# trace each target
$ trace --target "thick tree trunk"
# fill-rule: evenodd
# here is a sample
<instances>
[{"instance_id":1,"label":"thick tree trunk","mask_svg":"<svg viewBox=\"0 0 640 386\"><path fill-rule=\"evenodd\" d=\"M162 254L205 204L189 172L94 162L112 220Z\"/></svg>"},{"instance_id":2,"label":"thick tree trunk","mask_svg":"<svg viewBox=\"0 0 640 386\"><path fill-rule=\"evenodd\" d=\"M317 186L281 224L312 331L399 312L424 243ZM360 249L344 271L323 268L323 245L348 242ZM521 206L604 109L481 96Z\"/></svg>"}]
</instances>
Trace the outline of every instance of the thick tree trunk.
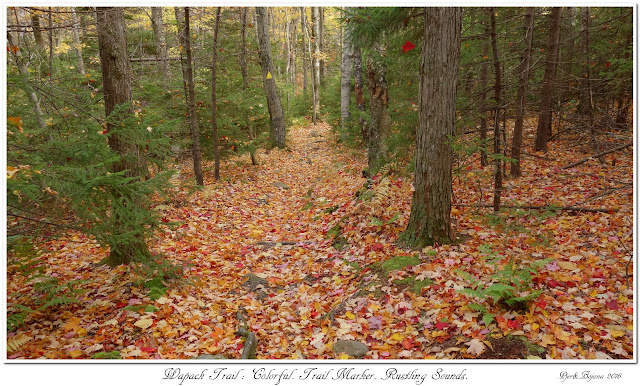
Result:
<instances>
[{"instance_id":1,"label":"thick tree trunk","mask_svg":"<svg viewBox=\"0 0 640 386\"><path fill-rule=\"evenodd\" d=\"M500 142L500 127L499 129L501 106L501 71L500 62L497 44L496 27L496 13L495 8L491 7L491 40L493 60L495 76L494 91L495 108L494 113L494 155L500 154L501 145ZM501 161L497 156L494 162L494 194L493 205L494 211L498 212L500 208L500 203L502 187L502 172Z\"/></svg>"},{"instance_id":2,"label":"thick tree trunk","mask_svg":"<svg viewBox=\"0 0 640 386\"><path fill-rule=\"evenodd\" d=\"M241 49L239 57L242 79L242 90L245 91L248 89L248 79L247 56L247 47L246 43L247 35L246 29L247 25L248 6L240 8L241 30ZM250 139L253 141L255 138L255 134L253 125L248 118L248 113L245 116L245 121L248 122ZM250 154L252 165L257 165L257 159L254 150L250 150Z\"/></svg>"},{"instance_id":3,"label":"thick tree trunk","mask_svg":"<svg viewBox=\"0 0 640 386\"><path fill-rule=\"evenodd\" d=\"M549 39L546 51L546 61L542 87L541 92L541 99L540 103L538 124L536 133L535 150L540 151L547 151L547 144L550 134L548 131L552 116L551 104L555 80L555 65L557 61L560 33L560 26L562 7L554 7L550 15L549 26Z\"/></svg>"},{"instance_id":4,"label":"thick tree trunk","mask_svg":"<svg viewBox=\"0 0 640 386\"><path fill-rule=\"evenodd\" d=\"M161 72L165 79L169 79L171 75L167 58L167 47L162 14L162 7L152 7L152 15L151 20L154 33L156 49L156 57L160 60Z\"/></svg>"},{"instance_id":5,"label":"thick tree trunk","mask_svg":"<svg viewBox=\"0 0 640 386\"><path fill-rule=\"evenodd\" d=\"M212 93L212 130L214 153L214 177L217 182L220 178L219 174L220 156L218 140L217 113L216 81L217 61L217 56L218 48L217 48L220 19L221 7L217 7L215 21L212 52L212 64L211 73L212 79L211 83Z\"/></svg>"},{"instance_id":6,"label":"thick tree trunk","mask_svg":"<svg viewBox=\"0 0 640 386\"><path fill-rule=\"evenodd\" d=\"M82 54L82 44L81 44L79 31L80 27L78 21L75 10L75 7L71 7L72 21L73 24L72 31L74 46L74 50L75 50L78 62L78 71L82 76L86 75L84 62Z\"/></svg>"},{"instance_id":7,"label":"thick tree trunk","mask_svg":"<svg viewBox=\"0 0 640 386\"><path fill-rule=\"evenodd\" d=\"M353 56L350 30L347 25L344 31L342 41L342 51L341 74L341 124L342 132L345 132L349 124L350 116L351 88L351 81L353 66Z\"/></svg>"},{"instance_id":8,"label":"thick tree trunk","mask_svg":"<svg viewBox=\"0 0 640 386\"><path fill-rule=\"evenodd\" d=\"M525 37L524 38L525 48L521 56L521 62L519 72L520 74L516 102L515 113L516 113L514 130L512 144L511 157L517 161L511 164L510 172L513 177L518 177L522 175L521 166L521 154L523 130L523 124L525 112L526 92L529 75L530 63L533 35L535 8L529 7L526 12L524 20Z\"/></svg>"},{"instance_id":9,"label":"thick tree trunk","mask_svg":"<svg viewBox=\"0 0 640 386\"><path fill-rule=\"evenodd\" d=\"M256 22L260 61L262 67L264 86L271 123L271 141L273 145L281 148L285 146L286 130L285 118L284 113L273 73L273 66L271 54L271 46L269 32L269 22L267 18L267 11L266 7L256 7Z\"/></svg>"},{"instance_id":10,"label":"thick tree trunk","mask_svg":"<svg viewBox=\"0 0 640 386\"><path fill-rule=\"evenodd\" d=\"M140 156L140 149L136 145L128 143L118 133L120 129L115 121L121 120L132 114L131 74L129 56L127 50L125 22L123 8L109 7L98 7L96 12L97 20L97 31L103 83L105 109L105 113L109 120L107 128L110 132L108 143L112 150L121 156L121 160L113 165L112 172L117 173L128 169L125 176L138 178L145 173L145 164ZM119 233L127 236L120 239L117 236L110 246L110 255L104 262L110 266L126 264L137 258L145 258L150 256L143 234L138 232L131 235L131 226L124 223L119 219L115 217L115 223Z\"/></svg>"},{"instance_id":11,"label":"thick tree trunk","mask_svg":"<svg viewBox=\"0 0 640 386\"><path fill-rule=\"evenodd\" d=\"M315 124L318 118L320 106L320 58L321 54L320 47L320 14L319 7L312 7L313 34L314 52L312 62L313 69L312 73L313 81L313 123Z\"/></svg>"},{"instance_id":12,"label":"thick tree trunk","mask_svg":"<svg viewBox=\"0 0 640 386\"><path fill-rule=\"evenodd\" d=\"M368 168L370 175L374 175L386 162L388 157L387 150L387 139L390 133L391 125L391 121L388 110L388 104L389 100L388 89L386 78L386 69L381 59L384 53L382 47L376 47L373 52L369 57L367 63L367 82L370 93L370 106L371 118L368 130Z\"/></svg>"},{"instance_id":13,"label":"thick tree trunk","mask_svg":"<svg viewBox=\"0 0 640 386\"><path fill-rule=\"evenodd\" d=\"M195 104L195 93L193 81L193 77L190 39L189 16L189 8L184 6L184 13L176 6L175 11L178 27L178 31L180 46L184 48L180 51L181 55L181 64L183 72L183 78L189 123L189 128L192 141L192 156L196 181L197 185L204 185L202 166L202 160L198 125ZM186 62L182 54L186 50Z\"/></svg>"},{"instance_id":14,"label":"thick tree trunk","mask_svg":"<svg viewBox=\"0 0 640 386\"><path fill-rule=\"evenodd\" d=\"M483 59L480 71L480 85L481 89L480 104L480 129L481 149L480 153L481 167L488 165L487 142L488 127L487 123L488 119L487 116L489 110L486 105L487 101L488 83L488 68L489 66L488 59L490 43L490 37L483 45L482 53ZM485 21L485 33L488 38L490 35L490 23Z\"/></svg>"},{"instance_id":15,"label":"thick tree trunk","mask_svg":"<svg viewBox=\"0 0 640 386\"><path fill-rule=\"evenodd\" d=\"M455 239L454 231L451 227L450 215L452 195L452 150L450 144L450 138L455 135L456 86L460 52L462 17L462 9L454 7L425 8L424 25L424 38L420 71L419 112L415 161L415 174L411 213L407 228L400 238L401 242L412 247L422 247L436 243L441 244L449 243Z\"/></svg>"},{"instance_id":16,"label":"thick tree trunk","mask_svg":"<svg viewBox=\"0 0 640 386\"><path fill-rule=\"evenodd\" d=\"M360 46L354 40L353 45L353 61L354 83L354 89L356 105L357 110L361 112L359 118L360 130L363 141L366 147L368 144L368 129L366 125L366 121L363 114L366 110L364 94L364 85L362 67L362 58Z\"/></svg>"},{"instance_id":17,"label":"thick tree trunk","mask_svg":"<svg viewBox=\"0 0 640 386\"><path fill-rule=\"evenodd\" d=\"M11 32L7 32L7 37L10 51L9 55L13 56L19 72L21 76L25 78L26 90L27 94L32 104L38 126L42 129L47 127L42 109L40 103L40 101L35 91L30 82L31 78L25 60L22 55L22 52L18 44L17 40ZM15 50L11 48L16 47Z\"/></svg>"}]
</instances>

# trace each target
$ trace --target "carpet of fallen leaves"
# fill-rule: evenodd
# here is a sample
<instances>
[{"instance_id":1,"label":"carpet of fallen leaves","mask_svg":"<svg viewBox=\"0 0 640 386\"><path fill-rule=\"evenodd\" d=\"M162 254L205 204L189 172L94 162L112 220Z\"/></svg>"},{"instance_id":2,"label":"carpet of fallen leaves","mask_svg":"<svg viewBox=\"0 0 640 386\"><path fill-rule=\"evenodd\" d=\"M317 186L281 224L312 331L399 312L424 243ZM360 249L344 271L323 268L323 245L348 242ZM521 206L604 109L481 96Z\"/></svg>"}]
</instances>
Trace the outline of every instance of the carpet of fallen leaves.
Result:
<instances>
[{"instance_id":1,"label":"carpet of fallen leaves","mask_svg":"<svg viewBox=\"0 0 640 386\"><path fill-rule=\"evenodd\" d=\"M260 153L260 165L251 166L247 155L232 157L221 164L222 181L215 182L211 165L206 165L205 190L189 195L190 162L183 163L174 200L156 203L165 220L180 224L150 242L151 248L175 264L188 266L185 275L194 282L167 283L168 293L153 302L131 267L108 268L96 264L108 253L81 234L69 233L66 238L42 244L49 274L64 280L87 279L80 302L29 317L19 331L8 334L20 350L8 354L8 358L88 358L94 353L118 350L123 358L193 358L203 354L221 354L229 358L240 358L245 339L237 335L239 309L248 316L248 327L258 338L258 359L347 358L333 353L332 346L337 340L357 340L368 345L367 359L470 358L627 359L633 357L633 286L632 237L633 215L633 161L630 149L605 156L608 165L592 160L569 170L560 167L589 155L573 141L552 142L550 152L523 159L523 178L506 180L502 203L513 205L574 205L618 210L595 213L560 212L545 218L536 211L511 212L490 222L491 209L456 205L451 212L460 242L416 251L399 248L395 241L408 222L411 202L411 174L396 169L385 178L373 177L369 201L355 195L367 183L361 172L367 163L362 151L351 151L337 144L328 125L322 124L292 128L288 136L289 148ZM487 247L508 259L523 261L553 258L534 278L534 288L544 291L526 310L509 310L485 303L496 319L487 326L482 321L482 315L467 306L474 300L457 292L467 284L456 272L461 269L487 282L492 274L484 258ZM491 167L481 168L477 159L454 175L454 204L491 204ZM375 263L406 255L419 257L420 263L383 273ZM8 303L14 294L34 292L15 272L8 272ZM506 337L516 337L538 351L505 347ZM432 279L432 283L414 290L401 279ZM256 288L243 285L247 273L264 280ZM158 310L144 313L144 305L153 305Z\"/></svg>"}]
</instances>

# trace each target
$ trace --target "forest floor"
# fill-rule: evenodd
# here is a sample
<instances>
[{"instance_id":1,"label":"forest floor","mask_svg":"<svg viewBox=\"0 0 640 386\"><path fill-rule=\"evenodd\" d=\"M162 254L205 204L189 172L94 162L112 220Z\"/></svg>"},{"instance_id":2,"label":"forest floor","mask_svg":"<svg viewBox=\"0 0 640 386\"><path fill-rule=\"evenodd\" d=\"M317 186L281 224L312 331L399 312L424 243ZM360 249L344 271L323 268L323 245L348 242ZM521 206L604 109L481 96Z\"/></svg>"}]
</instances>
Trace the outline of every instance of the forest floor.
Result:
<instances>
[{"instance_id":1,"label":"forest floor","mask_svg":"<svg viewBox=\"0 0 640 386\"><path fill-rule=\"evenodd\" d=\"M411 173L388 167L368 184L361 172L367 164L362 151L354 152L337 144L327 124L291 128L286 149L260 153L260 165L252 166L246 154L222 161L220 182L213 181L212 163L205 166L205 190L189 194L190 162L185 162L172 199L156 203L165 220L179 225L150 242L151 250L184 267L187 280L159 283L149 292L130 265L111 269L97 264L108 252L77 232L43 244L43 260L48 263L48 274L64 280L87 279L79 303L63 305L43 314L33 314L10 338L21 344L8 358L89 358L101 352L119 351L120 358L195 358L206 353L239 359L246 339L236 333L243 317L257 339L257 359L305 359L361 357L368 359L454 359L471 358L628 359L633 357L633 264L632 260L633 198L633 161L631 149L607 155L605 165L594 159L569 170L559 168L589 155L570 141L553 142L549 153L523 159L523 178L506 180L503 204L571 206L612 209L608 212L509 210L494 215L490 208L454 206L452 215L459 242L412 251L394 244L409 218L411 202ZM537 299L519 310L460 294L472 277L485 284L498 277L496 271L510 261L521 267L551 257L532 277L530 289L543 290ZM454 204L491 204L491 167L480 168L478 159L459 169L454 177ZM8 304L17 294L39 296L20 274L8 270ZM364 352L357 353L358 345L348 341L346 352L338 353L333 346L338 340L364 342ZM485 326L483 315L492 313L495 320ZM470 307L473 302L485 306L486 313ZM497 258L498 266L489 265L487 258Z\"/></svg>"}]
</instances>

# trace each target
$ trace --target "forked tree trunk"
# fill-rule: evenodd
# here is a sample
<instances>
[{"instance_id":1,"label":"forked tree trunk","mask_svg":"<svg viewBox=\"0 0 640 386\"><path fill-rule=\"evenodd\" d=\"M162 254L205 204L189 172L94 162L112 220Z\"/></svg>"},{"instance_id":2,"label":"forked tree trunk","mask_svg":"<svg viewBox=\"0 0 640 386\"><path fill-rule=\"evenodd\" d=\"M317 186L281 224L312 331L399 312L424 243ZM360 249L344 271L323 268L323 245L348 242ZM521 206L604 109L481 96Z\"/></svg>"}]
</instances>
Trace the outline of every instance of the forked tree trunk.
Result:
<instances>
[{"instance_id":1,"label":"forked tree trunk","mask_svg":"<svg viewBox=\"0 0 640 386\"><path fill-rule=\"evenodd\" d=\"M524 36L525 48L521 56L521 64L519 70L520 75L516 100L515 114L516 113L512 144L511 152L511 156L516 162L511 164L510 172L512 176L517 177L521 176L521 154L523 130L523 124L525 112L526 92L529 75L531 52L533 37L533 33L535 10L533 7L529 7L526 12L524 20L525 38Z\"/></svg>"},{"instance_id":2,"label":"forked tree trunk","mask_svg":"<svg viewBox=\"0 0 640 386\"><path fill-rule=\"evenodd\" d=\"M126 33L123 9L115 7L98 7L96 11L97 21L97 31L104 92L105 113L109 120L106 128L110 131L108 142L111 149L122 157L112 167L112 172L116 173L127 170L126 177L140 178L145 172L145 164L139 156L140 150L137 145L129 143L118 134L117 122L122 120L132 115L131 72L126 40ZM118 233L123 235L123 238L114 237L111 243L109 257L103 261L111 266L130 263L134 258L146 257L150 256L143 234L138 231L131 235L131 225L116 217L114 221ZM139 204L132 198L134 205ZM116 197L122 193L115 192ZM129 198L121 198L127 202Z\"/></svg>"},{"instance_id":3,"label":"forked tree trunk","mask_svg":"<svg viewBox=\"0 0 640 386\"><path fill-rule=\"evenodd\" d=\"M425 8L424 25L424 38L420 71L419 115L418 120L413 194L411 212L407 228L400 237L401 242L410 247L423 247L427 245L450 243L455 237L451 224L450 214L452 195L452 151L449 140L455 135L456 88L460 51L462 16L462 9L454 7Z\"/></svg>"},{"instance_id":4,"label":"forked tree trunk","mask_svg":"<svg viewBox=\"0 0 640 386\"><path fill-rule=\"evenodd\" d=\"M162 7L152 7L152 15L151 20L154 33L156 49L156 55L160 62L161 72L165 79L169 79L171 75L169 70L169 66L167 58L167 47L162 14Z\"/></svg>"},{"instance_id":5,"label":"forked tree trunk","mask_svg":"<svg viewBox=\"0 0 640 386\"><path fill-rule=\"evenodd\" d=\"M217 182L220 178L219 173L220 156L218 138L217 115L216 79L217 63L217 56L218 48L217 48L220 19L221 7L217 7L215 21L213 41L212 60L211 76L212 76L211 86L212 90L212 130L214 153L214 177Z\"/></svg>"},{"instance_id":6,"label":"forked tree trunk","mask_svg":"<svg viewBox=\"0 0 640 386\"><path fill-rule=\"evenodd\" d=\"M8 31L7 34L9 53L7 54L14 58L20 74L25 79L26 91L28 96L32 104L38 126L42 129L47 127L39 99L34 89L31 84L31 76L29 73L25 60L22 55L21 47L19 47L17 40L14 35L14 34Z\"/></svg>"},{"instance_id":7,"label":"forked tree trunk","mask_svg":"<svg viewBox=\"0 0 640 386\"><path fill-rule=\"evenodd\" d=\"M267 104L271 122L271 141L273 145L280 148L285 147L286 131L285 117L280 98L278 94L275 78L273 75L273 68L269 30L269 24L266 7L256 7L256 22L260 61L262 69L263 75L264 88L267 100Z\"/></svg>"},{"instance_id":8,"label":"forked tree trunk","mask_svg":"<svg viewBox=\"0 0 640 386\"><path fill-rule=\"evenodd\" d=\"M536 134L535 146L535 150L540 151L547 151L547 143L550 136L549 128L552 117L552 111L551 106L555 80L555 66L557 59L560 34L560 26L562 7L554 7L549 18L549 40L548 40L545 69L541 94L538 123Z\"/></svg>"},{"instance_id":9,"label":"forked tree trunk","mask_svg":"<svg viewBox=\"0 0 640 386\"><path fill-rule=\"evenodd\" d=\"M72 21L73 24L72 31L74 46L74 50L75 50L78 62L78 71L82 77L86 75L84 62L82 54L82 48L79 31L80 27L78 21L75 9L75 7L71 7Z\"/></svg>"},{"instance_id":10,"label":"forked tree trunk","mask_svg":"<svg viewBox=\"0 0 640 386\"><path fill-rule=\"evenodd\" d=\"M177 6L175 12L178 25L178 32L180 45L183 49L180 50L181 56L181 64L183 71L183 80L185 92L189 123L189 129L192 141L192 156L196 181L197 185L204 185L201 150L195 104L195 94L193 81L193 77L190 38L189 7L184 7L184 14ZM186 50L186 61L182 54Z\"/></svg>"}]
</instances>

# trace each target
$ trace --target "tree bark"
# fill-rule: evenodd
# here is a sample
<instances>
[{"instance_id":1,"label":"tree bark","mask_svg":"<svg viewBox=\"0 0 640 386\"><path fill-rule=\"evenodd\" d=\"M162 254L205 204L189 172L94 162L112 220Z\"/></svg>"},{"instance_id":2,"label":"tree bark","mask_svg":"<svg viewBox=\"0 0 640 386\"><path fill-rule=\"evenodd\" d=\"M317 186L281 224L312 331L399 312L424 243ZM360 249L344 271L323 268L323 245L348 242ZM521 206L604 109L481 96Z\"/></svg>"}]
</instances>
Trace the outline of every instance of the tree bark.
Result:
<instances>
[{"instance_id":1,"label":"tree bark","mask_svg":"<svg viewBox=\"0 0 640 386\"><path fill-rule=\"evenodd\" d=\"M240 7L241 16L240 14L241 24L241 49L239 57L242 79L242 89L244 93L248 88L248 79L247 56L247 47L246 42L247 34L246 30L247 24L248 7ZM253 125L248 118L248 114L245 114L245 120L249 127L249 134L252 141L255 139L255 134ZM250 150L250 154L252 165L257 165L257 159L254 150Z\"/></svg>"},{"instance_id":2,"label":"tree bark","mask_svg":"<svg viewBox=\"0 0 640 386\"><path fill-rule=\"evenodd\" d=\"M521 154L523 130L523 124L525 112L526 96L526 92L529 75L534 23L535 9L529 6L526 11L524 20L525 38L524 36L525 48L521 56L521 63L519 71L520 75L516 100L515 114L516 113L511 153L511 157L517 162L511 164L510 172L513 177L518 177L522 175L521 166Z\"/></svg>"},{"instance_id":3,"label":"tree bark","mask_svg":"<svg viewBox=\"0 0 640 386\"><path fill-rule=\"evenodd\" d=\"M104 92L105 113L108 118L107 129L110 133L108 140L109 145L112 150L121 156L121 159L112 166L112 172L116 173L127 170L125 176L139 178L145 173L145 164L140 156L141 152L137 145L129 143L118 133L122 130L117 123L132 114L131 73L129 58L127 50L125 22L123 9L115 7L98 7L96 11L97 21L97 31ZM146 257L150 256L143 234L139 231L122 238L115 236L110 246L110 255L104 262L110 266L127 264L137 257ZM118 232L122 234L131 233L131 226L116 217L114 221ZM122 193L115 192L116 197Z\"/></svg>"},{"instance_id":4,"label":"tree bark","mask_svg":"<svg viewBox=\"0 0 640 386\"><path fill-rule=\"evenodd\" d=\"M313 32L314 52L312 61L313 71L312 73L314 86L313 87L313 123L316 124L318 118L320 107L320 58L321 54L320 47L320 16L319 7L312 7Z\"/></svg>"},{"instance_id":5,"label":"tree bark","mask_svg":"<svg viewBox=\"0 0 640 386\"><path fill-rule=\"evenodd\" d=\"M160 60L161 68L161 72L165 79L169 79L171 75L167 58L167 46L162 15L162 7L152 7L152 15L151 20L154 33L156 49L156 55Z\"/></svg>"},{"instance_id":6,"label":"tree bark","mask_svg":"<svg viewBox=\"0 0 640 386\"><path fill-rule=\"evenodd\" d=\"M456 88L460 51L462 16L462 9L455 7L425 8L424 15L424 38L420 71L419 115L418 119L414 184L411 212L407 228L400 238L401 242L412 247L423 247L427 245L450 243L455 237L451 224L450 215L452 195L452 150L450 144L450 138L455 135Z\"/></svg>"},{"instance_id":7,"label":"tree bark","mask_svg":"<svg viewBox=\"0 0 640 386\"><path fill-rule=\"evenodd\" d=\"M362 67L362 59L361 50L359 44L354 41L353 44L353 61L354 83L354 89L356 105L357 110L360 112L359 120L361 136L366 147L368 145L368 129L366 125L366 121L363 114L366 110L364 95L364 85Z\"/></svg>"},{"instance_id":8,"label":"tree bark","mask_svg":"<svg viewBox=\"0 0 640 386\"><path fill-rule=\"evenodd\" d=\"M341 126L343 134L349 125L350 115L351 89L351 81L353 66L353 56L350 29L345 25L342 41L341 81Z\"/></svg>"},{"instance_id":9,"label":"tree bark","mask_svg":"<svg viewBox=\"0 0 640 386\"><path fill-rule=\"evenodd\" d=\"M263 74L264 88L267 100L267 104L271 122L271 141L273 145L280 148L285 147L286 131L285 117L274 76L272 75L273 68L269 30L269 22L267 16L267 7L256 7L256 23L259 49L260 61Z\"/></svg>"},{"instance_id":10,"label":"tree bark","mask_svg":"<svg viewBox=\"0 0 640 386\"><path fill-rule=\"evenodd\" d=\"M547 144L550 134L548 131L552 113L551 107L555 78L555 65L557 60L560 32L560 26L562 7L554 7L550 15L549 28L549 39L547 47L546 63L541 92L541 99L540 103L538 124L536 133L535 150L540 151L547 151Z\"/></svg>"},{"instance_id":11,"label":"tree bark","mask_svg":"<svg viewBox=\"0 0 640 386\"><path fill-rule=\"evenodd\" d=\"M307 91L307 85L308 81L307 70L308 66L307 61L307 55L304 54L307 48L305 41L306 27L306 22L305 7L300 7L301 24L302 44L302 49L303 65L302 69L303 75L303 94L306 99Z\"/></svg>"},{"instance_id":12,"label":"tree bark","mask_svg":"<svg viewBox=\"0 0 640 386\"><path fill-rule=\"evenodd\" d=\"M367 83L370 93L370 105L371 119L368 130L368 170L371 176L377 173L378 169L386 163L388 157L386 141L390 133L391 125L391 121L388 110L389 95L388 94L388 87L386 79L386 68L381 58L384 53L382 47L377 46L367 60Z\"/></svg>"},{"instance_id":13,"label":"tree bark","mask_svg":"<svg viewBox=\"0 0 640 386\"><path fill-rule=\"evenodd\" d=\"M496 27L496 12L494 7L490 8L491 16L491 33L490 31L493 58L494 70L495 74L494 93L495 106L494 115L494 155L500 154L501 145L500 142L500 127L499 129L501 106L501 71L500 62L497 44ZM494 194L493 205L494 211L498 212L500 208L500 203L502 187L502 174L501 161L497 156L494 162Z\"/></svg>"},{"instance_id":14,"label":"tree bark","mask_svg":"<svg viewBox=\"0 0 640 386\"><path fill-rule=\"evenodd\" d=\"M202 166L202 160L198 125L195 104L195 93L193 79L191 45L190 44L189 7L184 7L184 13L180 11L177 6L175 12L178 25L178 32L180 45L181 61L183 72L183 78L189 123L189 128L192 141L192 156L196 181L197 185L204 185ZM182 55L182 51L186 51L186 62Z\"/></svg>"},{"instance_id":15,"label":"tree bark","mask_svg":"<svg viewBox=\"0 0 640 386\"><path fill-rule=\"evenodd\" d=\"M18 68L20 74L25 80L27 94L32 104L38 126L42 129L47 127L39 99L35 91L30 82L31 78L26 63L19 46L17 40L11 32L7 32L7 38L10 51L9 55L12 55Z\"/></svg>"},{"instance_id":16,"label":"tree bark","mask_svg":"<svg viewBox=\"0 0 640 386\"><path fill-rule=\"evenodd\" d=\"M211 86L212 90L212 129L214 153L214 177L217 182L220 178L219 174L220 156L218 138L217 115L216 81L218 42L218 36L220 20L221 7L217 7L215 21L213 41L212 60L211 76L212 76Z\"/></svg>"},{"instance_id":17,"label":"tree bark","mask_svg":"<svg viewBox=\"0 0 640 386\"><path fill-rule=\"evenodd\" d=\"M318 40L320 56L319 63L319 80L320 78L319 84L324 85L325 79L325 75L326 69L324 57L324 7L317 7L319 15L318 34Z\"/></svg>"},{"instance_id":18,"label":"tree bark","mask_svg":"<svg viewBox=\"0 0 640 386\"><path fill-rule=\"evenodd\" d=\"M74 45L74 50L75 50L78 62L78 71L82 77L86 75L84 62L82 54L82 45L80 39L79 33L79 29L80 29L75 10L75 7L71 7L72 17L72 21L73 25L72 30Z\"/></svg>"},{"instance_id":19,"label":"tree bark","mask_svg":"<svg viewBox=\"0 0 640 386\"><path fill-rule=\"evenodd\" d=\"M591 77L590 30L590 7L581 7L582 28L581 35L582 67L582 76L580 84L580 102L578 108L579 113L586 118L586 122L592 131L593 129L593 98Z\"/></svg>"},{"instance_id":20,"label":"tree bark","mask_svg":"<svg viewBox=\"0 0 640 386\"><path fill-rule=\"evenodd\" d=\"M490 43L490 38L483 45L482 53L483 59L480 71L480 85L482 92L480 98L480 135L481 145L480 158L482 168L488 164L488 156L486 147L487 145L487 134L488 129L487 120L488 109L486 105L487 101L488 83L488 65L489 67L488 59ZM487 37L490 37L490 22L485 22L485 33Z\"/></svg>"}]
</instances>

